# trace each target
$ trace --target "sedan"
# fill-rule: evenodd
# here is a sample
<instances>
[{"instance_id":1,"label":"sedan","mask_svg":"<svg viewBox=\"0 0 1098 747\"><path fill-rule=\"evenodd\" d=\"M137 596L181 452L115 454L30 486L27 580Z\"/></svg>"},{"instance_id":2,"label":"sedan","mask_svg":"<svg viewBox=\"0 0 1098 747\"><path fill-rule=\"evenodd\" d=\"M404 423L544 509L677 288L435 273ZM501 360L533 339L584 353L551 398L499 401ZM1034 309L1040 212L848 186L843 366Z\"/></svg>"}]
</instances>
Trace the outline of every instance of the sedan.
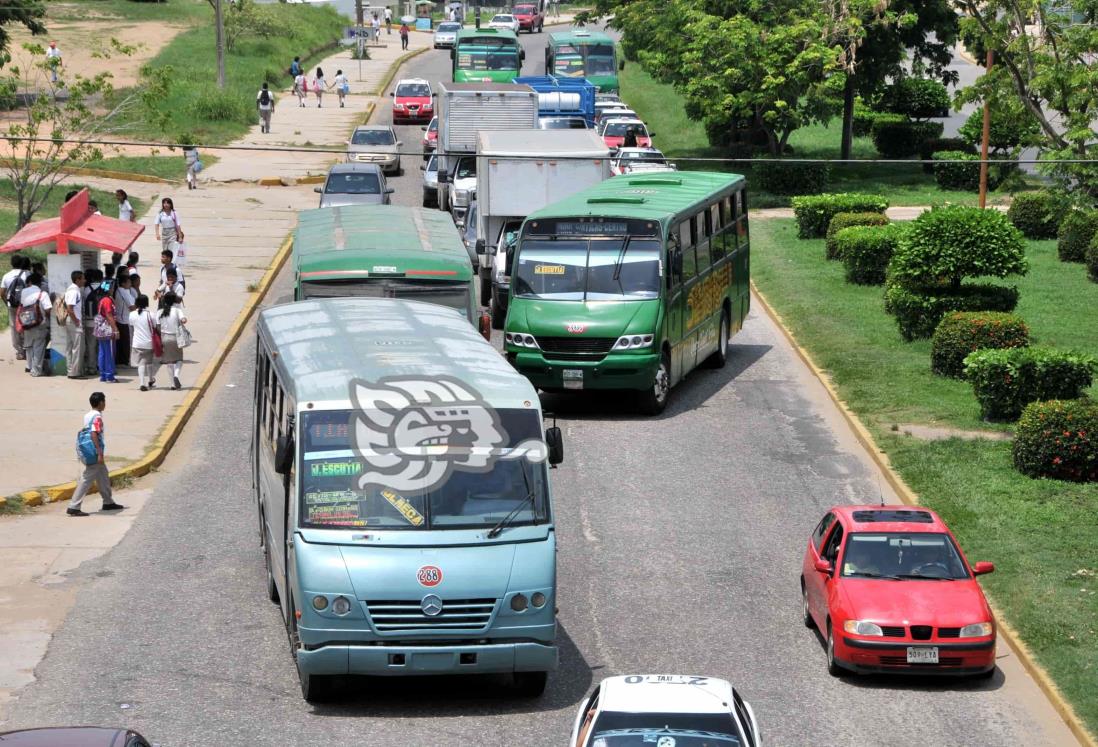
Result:
<instances>
[{"instance_id":1,"label":"sedan","mask_svg":"<svg viewBox=\"0 0 1098 747\"><path fill-rule=\"evenodd\" d=\"M436 149L437 145L438 131L439 122L437 116L434 116L428 126L421 128L424 133L422 140L422 145L424 153L424 158L427 158L428 154Z\"/></svg>"},{"instance_id":2,"label":"sedan","mask_svg":"<svg viewBox=\"0 0 1098 747\"><path fill-rule=\"evenodd\" d=\"M945 523L930 509L887 506L836 506L824 515L809 539L802 566L801 583L804 625L820 630L825 641L828 672L832 675L875 672L990 676L995 670L996 623L976 577L995 570L989 561L970 565Z\"/></svg>"},{"instance_id":3,"label":"sedan","mask_svg":"<svg viewBox=\"0 0 1098 747\"><path fill-rule=\"evenodd\" d=\"M423 79L405 79L398 82L394 90L390 94L393 99L392 116L394 124L428 122L434 117L434 94L428 81Z\"/></svg>"},{"instance_id":4,"label":"sedan","mask_svg":"<svg viewBox=\"0 0 1098 747\"><path fill-rule=\"evenodd\" d=\"M623 147L651 147L651 139L652 135L647 129L644 123L637 119L604 119L600 124L599 133L607 146L613 150ZM628 137L632 132L632 138Z\"/></svg>"},{"instance_id":5,"label":"sedan","mask_svg":"<svg viewBox=\"0 0 1098 747\"><path fill-rule=\"evenodd\" d=\"M379 164L385 172L400 174L400 160L399 149L403 144L398 138L393 128L388 125L364 125L356 127L348 144L347 160L350 162Z\"/></svg>"},{"instance_id":6,"label":"sedan","mask_svg":"<svg viewBox=\"0 0 1098 747\"><path fill-rule=\"evenodd\" d=\"M438 164L439 158L435 155L430 155L426 163L419 168L424 171L422 207L438 207Z\"/></svg>"},{"instance_id":7,"label":"sedan","mask_svg":"<svg viewBox=\"0 0 1098 747\"><path fill-rule=\"evenodd\" d=\"M488 25L489 28L504 30L511 30L517 34L519 31L519 21L513 14L496 14L491 20Z\"/></svg>"},{"instance_id":8,"label":"sedan","mask_svg":"<svg viewBox=\"0 0 1098 747\"><path fill-rule=\"evenodd\" d=\"M80 726L82 727L56 727L36 728L0 733L0 742L6 747L149 747L149 742L140 734L131 730L108 727Z\"/></svg>"},{"instance_id":9,"label":"sedan","mask_svg":"<svg viewBox=\"0 0 1098 747\"><path fill-rule=\"evenodd\" d=\"M321 195L319 208L335 207L351 205L373 205L390 203L389 195L395 190L387 186L384 173L377 164L344 163L333 166L329 172L323 187L317 187L313 190Z\"/></svg>"},{"instance_id":10,"label":"sedan","mask_svg":"<svg viewBox=\"0 0 1098 747\"><path fill-rule=\"evenodd\" d=\"M433 45L435 49L444 48L452 48L456 40L456 33L463 27L461 23L455 22L442 22L436 29L433 36Z\"/></svg>"},{"instance_id":11,"label":"sedan","mask_svg":"<svg viewBox=\"0 0 1098 747\"><path fill-rule=\"evenodd\" d=\"M666 159L662 152L654 148L630 147L621 147L611 162L611 173L617 175L642 171L661 171L674 170L674 166L668 164Z\"/></svg>"}]
</instances>

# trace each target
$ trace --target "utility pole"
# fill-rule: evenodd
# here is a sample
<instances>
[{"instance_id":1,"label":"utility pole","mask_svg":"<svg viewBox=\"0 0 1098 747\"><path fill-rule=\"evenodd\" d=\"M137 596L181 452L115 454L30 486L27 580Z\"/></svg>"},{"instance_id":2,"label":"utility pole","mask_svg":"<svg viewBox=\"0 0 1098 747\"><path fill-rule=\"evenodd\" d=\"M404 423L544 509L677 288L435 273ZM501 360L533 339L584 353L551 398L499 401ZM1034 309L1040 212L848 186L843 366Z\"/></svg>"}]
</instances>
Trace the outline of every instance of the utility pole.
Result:
<instances>
[{"instance_id":1,"label":"utility pole","mask_svg":"<svg viewBox=\"0 0 1098 747\"><path fill-rule=\"evenodd\" d=\"M225 79L224 38L224 25L222 9L222 0L214 0L216 37L216 46L218 77L218 84L219 88L224 89L226 81Z\"/></svg>"},{"instance_id":2,"label":"utility pole","mask_svg":"<svg viewBox=\"0 0 1098 747\"><path fill-rule=\"evenodd\" d=\"M986 208L987 192L988 188L990 124L990 94L985 99L983 107L983 121L981 151L981 160L979 178L979 193L978 204L981 209ZM988 48L986 59L986 66L985 75L990 73L994 60L993 51Z\"/></svg>"},{"instance_id":3,"label":"utility pole","mask_svg":"<svg viewBox=\"0 0 1098 747\"><path fill-rule=\"evenodd\" d=\"M358 81L363 82L362 71L362 61L364 54L364 40L363 36L364 28L364 13L363 0L355 0L356 24L356 46L358 61Z\"/></svg>"}]
</instances>

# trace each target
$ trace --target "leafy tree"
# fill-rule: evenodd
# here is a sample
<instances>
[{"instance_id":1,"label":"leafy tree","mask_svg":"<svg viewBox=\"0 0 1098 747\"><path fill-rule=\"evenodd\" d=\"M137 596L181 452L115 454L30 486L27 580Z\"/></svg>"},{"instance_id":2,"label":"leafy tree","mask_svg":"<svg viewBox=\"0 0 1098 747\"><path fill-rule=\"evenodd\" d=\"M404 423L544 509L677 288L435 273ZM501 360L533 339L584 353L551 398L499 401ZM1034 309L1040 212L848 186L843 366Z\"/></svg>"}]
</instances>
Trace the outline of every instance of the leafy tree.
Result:
<instances>
[{"instance_id":1,"label":"leafy tree","mask_svg":"<svg viewBox=\"0 0 1098 747\"><path fill-rule=\"evenodd\" d=\"M229 6L224 18L225 40L226 51L231 52L235 49L237 42L244 37L252 37L267 38L275 35L280 31L277 21L267 9L259 5L253 0L238 0Z\"/></svg>"},{"instance_id":2,"label":"leafy tree","mask_svg":"<svg viewBox=\"0 0 1098 747\"><path fill-rule=\"evenodd\" d=\"M18 2L6 2L0 3L0 67L12 60L8 52L10 41L10 36L7 26L13 23L20 23L35 35L45 34L47 30L42 21L45 15L45 4L39 0L22 0Z\"/></svg>"},{"instance_id":3,"label":"leafy tree","mask_svg":"<svg viewBox=\"0 0 1098 747\"><path fill-rule=\"evenodd\" d=\"M1020 148L1039 144L1040 127L1031 114L1015 96L998 96L993 99L990 109L989 149L992 153L998 155L1014 154ZM958 136L973 145L982 142L983 114L982 107L975 110L959 129Z\"/></svg>"}]
</instances>

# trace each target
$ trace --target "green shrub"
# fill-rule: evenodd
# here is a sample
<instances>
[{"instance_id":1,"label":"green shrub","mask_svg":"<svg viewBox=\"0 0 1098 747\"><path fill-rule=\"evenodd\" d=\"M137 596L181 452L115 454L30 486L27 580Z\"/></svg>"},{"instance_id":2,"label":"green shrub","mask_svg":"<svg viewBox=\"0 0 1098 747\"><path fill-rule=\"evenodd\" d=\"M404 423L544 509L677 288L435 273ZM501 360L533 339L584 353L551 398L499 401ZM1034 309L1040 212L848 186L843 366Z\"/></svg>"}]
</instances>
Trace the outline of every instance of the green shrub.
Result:
<instances>
[{"instance_id":1,"label":"green shrub","mask_svg":"<svg viewBox=\"0 0 1098 747\"><path fill-rule=\"evenodd\" d=\"M906 228L906 224L894 223L882 226L856 226L843 229L836 233L835 238L836 250L844 264L847 282L863 285L878 285L884 283L887 267L892 255Z\"/></svg>"},{"instance_id":2,"label":"green shrub","mask_svg":"<svg viewBox=\"0 0 1098 747\"><path fill-rule=\"evenodd\" d=\"M916 151L920 153L924 143L930 140L935 140L940 139L944 131L944 123L936 121L914 122L915 131L919 141L919 150Z\"/></svg>"},{"instance_id":3,"label":"green shrub","mask_svg":"<svg viewBox=\"0 0 1098 747\"><path fill-rule=\"evenodd\" d=\"M854 137L865 137L871 135L873 123L881 113L870 109L860 102L856 102L853 115L852 129Z\"/></svg>"},{"instance_id":4,"label":"green shrub","mask_svg":"<svg viewBox=\"0 0 1098 747\"><path fill-rule=\"evenodd\" d=\"M918 153L925 131L906 117L896 114L882 114L875 119L872 126L871 132L875 148L883 158L894 159L908 158Z\"/></svg>"},{"instance_id":5,"label":"green shrub","mask_svg":"<svg viewBox=\"0 0 1098 747\"><path fill-rule=\"evenodd\" d=\"M931 354L931 370L938 375L959 378L963 377L965 357L976 350L988 348L997 349L1029 346L1029 329L1021 318L1011 314L999 312L953 312L942 318L933 335Z\"/></svg>"},{"instance_id":6,"label":"green shrub","mask_svg":"<svg viewBox=\"0 0 1098 747\"><path fill-rule=\"evenodd\" d=\"M933 287L911 289L889 282L885 290L885 311L895 317L902 337L906 341L930 338L946 313L958 311L988 311L1011 312L1017 306L1018 292L1016 287L985 284L965 284L956 289Z\"/></svg>"},{"instance_id":7,"label":"green shrub","mask_svg":"<svg viewBox=\"0 0 1098 747\"><path fill-rule=\"evenodd\" d=\"M798 234L800 238L819 238L824 236L832 218L837 214L843 212L869 212L884 213L889 205L887 198L876 195L849 193L830 193L818 195L794 197L792 203L798 226Z\"/></svg>"},{"instance_id":8,"label":"green shrub","mask_svg":"<svg viewBox=\"0 0 1098 747\"><path fill-rule=\"evenodd\" d=\"M1076 399L1092 382L1092 376L1098 364L1093 357L1081 353L1026 347L978 350L964 358L964 375L971 383L983 417L990 420L1013 420L1018 418L1025 406L1032 402L1059 399Z\"/></svg>"},{"instance_id":9,"label":"green shrub","mask_svg":"<svg viewBox=\"0 0 1098 747\"><path fill-rule=\"evenodd\" d=\"M989 147L993 152L1001 154L1032 143L1040 131L1039 125L1032 115L1017 98L1012 96L995 102L991 109ZM982 141L983 121L982 106L971 113L959 130L958 136L977 148Z\"/></svg>"},{"instance_id":10,"label":"green shrub","mask_svg":"<svg viewBox=\"0 0 1098 747\"><path fill-rule=\"evenodd\" d=\"M198 119L210 122L235 122L245 124L251 124L257 121L257 115L254 105L248 106L249 102L230 90L223 90L210 86L201 92L191 103L191 111Z\"/></svg>"},{"instance_id":11,"label":"green shrub","mask_svg":"<svg viewBox=\"0 0 1098 747\"><path fill-rule=\"evenodd\" d=\"M973 146L962 139L952 138L935 137L924 139L920 146L919 157L924 161L923 166L924 173L934 174L934 166L932 162L937 152L955 151L969 153L975 153Z\"/></svg>"},{"instance_id":12,"label":"green shrub","mask_svg":"<svg viewBox=\"0 0 1098 747\"><path fill-rule=\"evenodd\" d=\"M825 189L830 177L830 166L825 163L805 163L771 160L754 163L752 170L756 188L778 195L817 195Z\"/></svg>"},{"instance_id":13,"label":"green shrub","mask_svg":"<svg viewBox=\"0 0 1098 747\"><path fill-rule=\"evenodd\" d=\"M979 187L980 163L980 156L961 151L939 151L932 154L933 162L932 167L937 185L942 189L966 191L976 191Z\"/></svg>"},{"instance_id":14,"label":"green shrub","mask_svg":"<svg viewBox=\"0 0 1098 747\"><path fill-rule=\"evenodd\" d=\"M1014 466L1021 473L1031 477L1043 477L1080 482L1098 481L1098 403L1085 399L1055 400L1031 403L1024 409L1016 427L1012 449Z\"/></svg>"},{"instance_id":15,"label":"green shrub","mask_svg":"<svg viewBox=\"0 0 1098 747\"><path fill-rule=\"evenodd\" d=\"M1084 262L1087 248L1098 232L1098 211L1090 211L1074 210L1067 213L1059 227L1057 248L1059 259L1066 262Z\"/></svg>"},{"instance_id":16,"label":"green shrub","mask_svg":"<svg viewBox=\"0 0 1098 747\"><path fill-rule=\"evenodd\" d=\"M1084 257L1089 279L1098 283L1098 234L1096 234L1086 252Z\"/></svg>"},{"instance_id":17,"label":"green shrub","mask_svg":"<svg viewBox=\"0 0 1098 747\"><path fill-rule=\"evenodd\" d=\"M889 224L889 218L882 213L872 212L846 212L836 214L829 222L826 235L826 259L831 260L842 259L836 251L834 239L836 233L846 228L857 226L880 226Z\"/></svg>"},{"instance_id":18,"label":"green shrub","mask_svg":"<svg viewBox=\"0 0 1098 747\"><path fill-rule=\"evenodd\" d=\"M946 87L936 80L914 77L904 77L892 83L885 90L878 105L885 111L917 119L948 116L950 107L950 98Z\"/></svg>"},{"instance_id":19,"label":"green shrub","mask_svg":"<svg viewBox=\"0 0 1098 747\"><path fill-rule=\"evenodd\" d=\"M1058 226L1065 214L1065 199L1048 191L1038 191L1018 194L1013 199L1007 213L1008 220L1028 239L1038 240L1055 238Z\"/></svg>"},{"instance_id":20,"label":"green shrub","mask_svg":"<svg viewBox=\"0 0 1098 747\"><path fill-rule=\"evenodd\" d=\"M910 225L889 266L889 272L893 282L910 287L949 285L956 288L965 277L1005 277L1011 275L1024 275L1028 270L1024 238L1000 211L956 205L936 206L919 215Z\"/></svg>"}]
</instances>

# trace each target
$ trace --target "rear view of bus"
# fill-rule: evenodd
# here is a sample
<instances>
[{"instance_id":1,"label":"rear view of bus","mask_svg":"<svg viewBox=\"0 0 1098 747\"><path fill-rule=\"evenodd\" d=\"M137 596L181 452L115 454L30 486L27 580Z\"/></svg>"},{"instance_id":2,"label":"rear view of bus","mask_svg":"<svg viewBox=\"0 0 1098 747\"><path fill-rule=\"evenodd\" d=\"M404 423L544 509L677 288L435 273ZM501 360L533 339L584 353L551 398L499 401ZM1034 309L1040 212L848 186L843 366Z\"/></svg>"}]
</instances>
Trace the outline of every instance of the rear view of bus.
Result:
<instances>
[{"instance_id":1,"label":"rear view of bus","mask_svg":"<svg viewBox=\"0 0 1098 747\"><path fill-rule=\"evenodd\" d=\"M539 695L557 664L555 536L548 469L562 460L559 429L544 430L537 394L457 312L434 305L399 300L329 299L278 306L264 311L258 320L254 472L269 595L281 604L304 697L312 702L327 698L345 675L511 674L520 694Z\"/></svg>"},{"instance_id":2,"label":"rear view of bus","mask_svg":"<svg viewBox=\"0 0 1098 747\"><path fill-rule=\"evenodd\" d=\"M521 74L522 61L525 54L514 31L502 29L482 28L478 29L464 29L458 32L451 53L453 82L492 82L509 83Z\"/></svg>"}]
</instances>

